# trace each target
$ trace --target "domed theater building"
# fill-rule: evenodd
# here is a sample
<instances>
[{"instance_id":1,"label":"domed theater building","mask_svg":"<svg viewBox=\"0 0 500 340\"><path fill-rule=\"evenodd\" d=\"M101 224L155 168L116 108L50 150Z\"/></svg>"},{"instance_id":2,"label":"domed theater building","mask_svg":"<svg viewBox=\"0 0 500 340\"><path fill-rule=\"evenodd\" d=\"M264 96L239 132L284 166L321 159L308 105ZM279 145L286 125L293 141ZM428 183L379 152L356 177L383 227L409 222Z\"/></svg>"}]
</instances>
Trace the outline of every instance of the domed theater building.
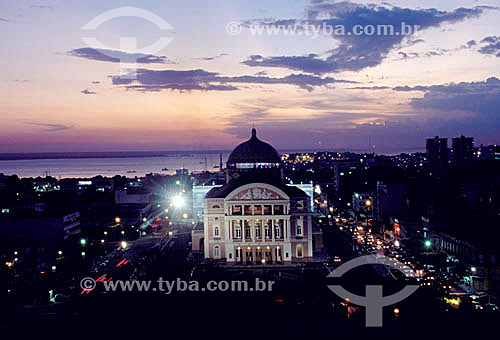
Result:
<instances>
[{"instance_id":1,"label":"domed theater building","mask_svg":"<svg viewBox=\"0 0 500 340\"><path fill-rule=\"evenodd\" d=\"M260 140L253 128L251 138L234 149L227 160L226 177L226 184L221 187L212 188L207 194L204 201L203 246L204 258L223 261L229 264L266 264L285 264L313 259L313 239L310 197L298 187L284 184L282 162L279 154L271 145Z\"/></svg>"}]
</instances>

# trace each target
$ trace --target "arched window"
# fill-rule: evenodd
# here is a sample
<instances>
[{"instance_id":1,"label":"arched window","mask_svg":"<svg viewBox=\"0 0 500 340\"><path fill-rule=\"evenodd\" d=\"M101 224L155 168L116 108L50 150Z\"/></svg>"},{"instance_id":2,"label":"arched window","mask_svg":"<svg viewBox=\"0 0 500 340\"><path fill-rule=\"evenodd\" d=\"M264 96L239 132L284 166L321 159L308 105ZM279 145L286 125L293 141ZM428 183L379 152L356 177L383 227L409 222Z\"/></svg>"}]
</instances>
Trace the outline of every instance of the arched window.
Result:
<instances>
[{"instance_id":1,"label":"arched window","mask_svg":"<svg viewBox=\"0 0 500 340\"><path fill-rule=\"evenodd\" d=\"M302 202L297 202L295 205L295 209L299 210L303 210L304 208L304 204L303 206Z\"/></svg>"},{"instance_id":2,"label":"arched window","mask_svg":"<svg viewBox=\"0 0 500 340\"><path fill-rule=\"evenodd\" d=\"M298 244L296 247L296 257L298 258L302 258L303 256L303 248L302 244Z\"/></svg>"},{"instance_id":3,"label":"arched window","mask_svg":"<svg viewBox=\"0 0 500 340\"><path fill-rule=\"evenodd\" d=\"M220 229L219 225L215 225L214 228L214 237L220 237Z\"/></svg>"},{"instance_id":4,"label":"arched window","mask_svg":"<svg viewBox=\"0 0 500 340\"><path fill-rule=\"evenodd\" d=\"M212 205L212 209L220 209L221 207L221 206L217 204L213 204L215 205Z\"/></svg>"},{"instance_id":5,"label":"arched window","mask_svg":"<svg viewBox=\"0 0 500 340\"><path fill-rule=\"evenodd\" d=\"M215 247L214 245L214 259L219 259L220 257L220 248L217 244Z\"/></svg>"}]
</instances>

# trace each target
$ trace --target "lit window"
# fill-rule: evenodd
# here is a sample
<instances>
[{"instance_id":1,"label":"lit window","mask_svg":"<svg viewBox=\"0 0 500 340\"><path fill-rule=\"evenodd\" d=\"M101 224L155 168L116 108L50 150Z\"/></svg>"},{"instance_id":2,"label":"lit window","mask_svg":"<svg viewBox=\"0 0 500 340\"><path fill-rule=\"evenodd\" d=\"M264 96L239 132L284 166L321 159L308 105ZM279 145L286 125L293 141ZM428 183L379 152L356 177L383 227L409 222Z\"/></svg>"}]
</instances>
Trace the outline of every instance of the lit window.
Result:
<instances>
[{"instance_id":1,"label":"lit window","mask_svg":"<svg viewBox=\"0 0 500 340\"><path fill-rule=\"evenodd\" d=\"M266 239L270 239L271 237L271 220L266 220L265 223L264 229L265 233L264 234Z\"/></svg>"},{"instance_id":2,"label":"lit window","mask_svg":"<svg viewBox=\"0 0 500 340\"><path fill-rule=\"evenodd\" d=\"M303 248L302 244L298 244L296 248L296 257L298 258L302 258L303 256Z\"/></svg>"},{"instance_id":3,"label":"lit window","mask_svg":"<svg viewBox=\"0 0 500 340\"><path fill-rule=\"evenodd\" d=\"M240 205L234 205L232 208L232 215L242 215L242 206Z\"/></svg>"}]
</instances>

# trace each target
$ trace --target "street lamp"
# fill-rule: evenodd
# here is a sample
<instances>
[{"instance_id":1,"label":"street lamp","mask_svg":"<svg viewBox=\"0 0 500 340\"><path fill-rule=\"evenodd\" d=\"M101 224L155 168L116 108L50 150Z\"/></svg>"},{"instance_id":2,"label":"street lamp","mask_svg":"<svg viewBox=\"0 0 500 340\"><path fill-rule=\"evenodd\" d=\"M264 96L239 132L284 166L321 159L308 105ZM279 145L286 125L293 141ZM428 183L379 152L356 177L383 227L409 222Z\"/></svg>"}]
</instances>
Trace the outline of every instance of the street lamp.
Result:
<instances>
[{"instance_id":1,"label":"street lamp","mask_svg":"<svg viewBox=\"0 0 500 340\"><path fill-rule=\"evenodd\" d=\"M121 247L122 249L126 249L127 247L127 242L126 241L122 241L121 243Z\"/></svg>"},{"instance_id":2,"label":"street lamp","mask_svg":"<svg viewBox=\"0 0 500 340\"><path fill-rule=\"evenodd\" d=\"M121 222L121 218L120 217L116 217L115 219L115 223L118 224Z\"/></svg>"},{"instance_id":3,"label":"street lamp","mask_svg":"<svg viewBox=\"0 0 500 340\"><path fill-rule=\"evenodd\" d=\"M426 240L424 244L426 248L430 248L432 244L430 240Z\"/></svg>"},{"instance_id":4,"label":"street lamp","mask_svg":"<svg viewBox=\"0 0 500 340\"><path fill-rule=\"evenodd\" d=\"M84 238L80 239L80 244L83 246L85 246L87 241L85 240L87 239Z\"/></svg>"},{"instance_id":5,"label":"street lamp","mask_svg":"<svg viewBox=\"0 0 500 340\"><path fill-rule=\"evenodd\" d=\"M172 198L172 204L177 208L179 208L183 206L185 202L183 197L179 195L177 195Z\"/></svg>"}]
</instances>

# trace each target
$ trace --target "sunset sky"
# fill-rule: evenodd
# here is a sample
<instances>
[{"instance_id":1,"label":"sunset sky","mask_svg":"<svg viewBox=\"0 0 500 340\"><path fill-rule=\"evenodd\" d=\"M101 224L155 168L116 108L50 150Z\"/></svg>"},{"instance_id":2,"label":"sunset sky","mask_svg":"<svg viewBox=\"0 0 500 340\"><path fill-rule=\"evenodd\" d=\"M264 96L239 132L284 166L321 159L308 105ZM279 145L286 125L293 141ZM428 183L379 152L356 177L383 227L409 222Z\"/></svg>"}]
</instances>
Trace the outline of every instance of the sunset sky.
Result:
<instances>
[{"instance_id":1,"label":"sunset sky","mask_svg":"<svg viewBox=\"0 0 500 340\"><path fill-rule=\"evenodd\" d=\"M377 153L420 151L426 146L424 139L438 134L450 138L463 134L475 137L476 145L500 143L500 13L498 0L419 0L342 2L325 0L227 1L146 0L142 1L0 0L0 69L0 152L180 150L212 150L229 149L249 136L253 124L259 136L279 149L321 149L367 151L370 139ZM138 67L137 80L121 79L119 60L108 55L123 56L137 51L120 50L120 37L136 37L140 48L150 45L167 33L143 18L125 17L112 19L93 30L82 30L83 26L99 14L123 6L134 6L154 13L170 25L172 42L156 53L144 56ZM250 26L257 24L301 23L342 25L393 24L399 28L401 21L421 27L417 34L409 36L321 36L251 35ZM82 37L94 37L110 49L103 55L85 43ZM243 30L237 35L230 35L225 28L229 22L240 22Z\"/></svg>"}]
</instances>

